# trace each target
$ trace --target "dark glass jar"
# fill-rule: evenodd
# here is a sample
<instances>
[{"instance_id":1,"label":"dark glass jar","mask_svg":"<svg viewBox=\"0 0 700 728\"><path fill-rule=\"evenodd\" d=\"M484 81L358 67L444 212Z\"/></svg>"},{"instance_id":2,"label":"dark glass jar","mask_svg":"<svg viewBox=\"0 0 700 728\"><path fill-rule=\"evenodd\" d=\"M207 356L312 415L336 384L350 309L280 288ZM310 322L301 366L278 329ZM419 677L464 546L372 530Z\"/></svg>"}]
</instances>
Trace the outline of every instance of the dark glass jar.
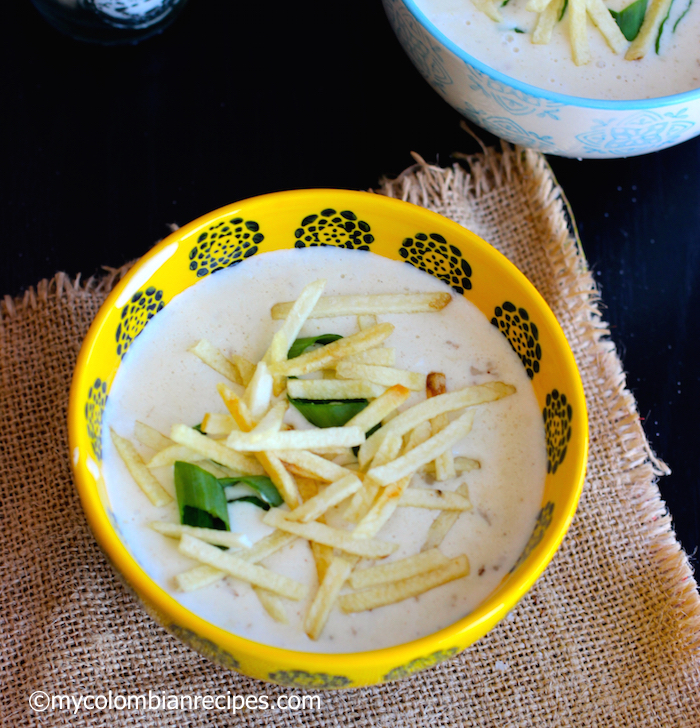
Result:
<instances>
[{"instance_id":1,"label":"dark glass jar","mask_svg":"<svg viewBox=\"0 0 700 728\"><path fill-rule=\"evenodd\" d=\"M187 0L32 0L34 5L48 22L59 30L79 40L107 45L132 44L161 32L177 17Z\"/></svg>"}]
</instances>

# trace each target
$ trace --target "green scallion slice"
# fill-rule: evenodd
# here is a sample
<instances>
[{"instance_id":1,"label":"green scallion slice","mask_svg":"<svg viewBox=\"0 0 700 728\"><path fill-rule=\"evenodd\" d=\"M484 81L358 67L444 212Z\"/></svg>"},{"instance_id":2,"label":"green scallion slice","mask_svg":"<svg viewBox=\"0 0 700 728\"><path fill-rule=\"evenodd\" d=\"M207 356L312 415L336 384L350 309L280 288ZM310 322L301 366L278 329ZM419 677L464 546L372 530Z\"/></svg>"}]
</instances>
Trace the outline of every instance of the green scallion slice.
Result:
<instances>
[{"instance_id":1,"label":"green scallion slice","mask_svg":"<svg viewBox=\"0 0 700 728\"><path fill-rule=\"evenodd\" d=\"M665 16L662 21L659 27L658 32L655 43L655 51L658 56L660 53L660 48L661 38L665 28L666 24L669 19L673 5L673 0L672 0L669 6Z\"/></svg>"},{"instance_id":2,"label":"green scallion slice","mask_svg":"<svg viewBox=\"0 0 700 728\"><path fill-rule=\"evenodd\" d=\"M671 31L675 33L677 28L679 24L688 13L691 7L693 0L689 0L688 4L686 7L676 20Z\"/></svg>"},{"instance_id":3,"label":"green scallion slice","mask_svg":"<svg viewBox=\"0 0 700 728\"><path fill-rule=\"evenodd\" d=\"M266 511L270 510L270 505L261 499L256 496L251 495L247 495L236 499L234 502L239 503L243 502L247 502L252 504Z\"/></svg>"},{"instance_id":4,"label":"green scallion slice","mask_svg":"<svg viewBox=\"0 0 700 728\"><path fill-rule=\"evenodd\" d=\"M322 400L295 399L288 397L289 401L305 418L310 423L321 428L343 426L359 412L367 406L369 402L365 399L343 400L332 401ZM289 359L295 358L314 346L325 345L342 338L340 335L331 333L297 339L290 348L288 354Z\"/></svg>"},{"instance_id":5,"label":"green scallion slice","mask_svg":"<svg viewBox=\"0 0 700 728\"><path fill-rule=\"evenodd\" d=\"M312 424L320 428L344 426L347 422L369 404L368 400L364 399L329 401L330 400L312 400L288 398L290 403Z\"/></svg>"},{"instance_id":6,"label":"green scallion slice","mask_svg":"<svg viewBox=\"0 0 700 728\"><path fill-rule=\"evenodd\" d=\"M300 338L296 339L288 351L288 359L292 359L299 356L315 345L325 345L337 340L343 338L341 335L333 334L322 334L322 335Z\"/></svg>"},{"instance_id":7,"label":"green scallion slice","mask_svg":"<svg viewBox=\"0 0 700 728\"><path fill-rule=\"evenodd\" d=\"M330 401L326 400L313 400L288 398L290 403L312 424L321 428L342 426L360 411L366 407L368 403L367 399ZM288 359L296 358L314 346L328 344L344 337L337 334L323 334L318 336L306 337L297 339L290 348L288 354Z\"/></svg>"},{"instance_id":8,"label":"green scallion slice","mask_svg":"<svg viewBox=\"0 0 700 728\"><path fill-rule=\"evenodd\" d=\"M243 501L252 502L265 510L282 505L283 499L270 478L266 476L242 476L238 477L224 478L217 480L224 490L228 486L245 485L252 489L258 495L253 495L249 492L235 495L230 502Z\"/></svg>"},{"instance_id":9,"label":"green scallion slice","mask_svg":"<svg viewBox=\"0 0 700 728\"><path fill-rule=\"evenodd\" d=\"M381 428L382 424L378 423L365 433L366 438L369 438L373 434L379 429ZM360 446L356 446L352 448L353 455L357 456L360 448Z\"/></svg>"},{"instance_id":10,"label":"green scallion slice","mask_svg":"<svg viewBox=\"0 0 700 728\"><path fill-rule=\"evenodd\" d=\"M194 464L178 461L174 465L174 478L181 523L184 525L230 531L227 503L222 485L216 477Z\"/></svg>"}]
</instances>

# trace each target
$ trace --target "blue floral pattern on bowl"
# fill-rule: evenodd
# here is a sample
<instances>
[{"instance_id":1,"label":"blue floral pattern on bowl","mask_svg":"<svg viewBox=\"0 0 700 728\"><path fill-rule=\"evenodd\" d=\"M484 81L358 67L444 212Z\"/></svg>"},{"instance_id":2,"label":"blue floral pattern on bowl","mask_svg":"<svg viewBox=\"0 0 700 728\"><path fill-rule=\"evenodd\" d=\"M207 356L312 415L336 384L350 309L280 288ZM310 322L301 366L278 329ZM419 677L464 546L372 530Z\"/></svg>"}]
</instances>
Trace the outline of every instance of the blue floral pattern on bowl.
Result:
<instances>
[{"instance_id":1,"label":"blue floral pattern on bowl","mask_svg":"<svg viewBox=\"0 0 700 728\"><path fill-rule=\"evenodd\" d=\"M548 117L558 121L562 104L521 91L500 82L492 78L472 67L466 66L466 70L471 82L471 90L480 91L485 95L493 100L507 112L512 115L519 116L534 114L539 117Z\"/></svg>"},{"instance_id":2,"label":"blue floral pattern on bowl","mask_svg":"<svg viewBox=\"0 0 700 728\"><path fill-rule=\"evenodd\" d=\"M661 149L670 145L681 138L697 124L689 118L688 107L674 111L658 112L649 110L641 111L629 117L602 119L595 119L591 129L576 136L588 153L603 155L607 152L611 152L618 156L626 156L646 150L651 146L655 149Z\"/></svg>"},{"instance_id":3,"label":"blue floral pattern on bowl","mask_svg":"<svg viewBox=\"0 0 700 728\"><path fill-rule=\"evenodd\" d=\"M385 8L396 33L402 45L416 67L426 80L437 90L446 95L445 88L454 83L447 69L442 56L442 46L431 37L416 20L404 4L395 0L385 0Z\"/></svg>"},{"instance_id":4,"label":"blue floral pattern on bowl","mask_svg":"<svg viewBox=\"0 0 700 728\"><path fill-rule=\"evenodd\" d=\"M466 117L480 126L487 129L498 136L514 143L546 153L553 151L554 143L552 136L546 135L542 136L527 130L517 122L510 118L501 116L490 116L482 112L467 102L465 102L461 111Z\"/></svg>"}]
</instances>

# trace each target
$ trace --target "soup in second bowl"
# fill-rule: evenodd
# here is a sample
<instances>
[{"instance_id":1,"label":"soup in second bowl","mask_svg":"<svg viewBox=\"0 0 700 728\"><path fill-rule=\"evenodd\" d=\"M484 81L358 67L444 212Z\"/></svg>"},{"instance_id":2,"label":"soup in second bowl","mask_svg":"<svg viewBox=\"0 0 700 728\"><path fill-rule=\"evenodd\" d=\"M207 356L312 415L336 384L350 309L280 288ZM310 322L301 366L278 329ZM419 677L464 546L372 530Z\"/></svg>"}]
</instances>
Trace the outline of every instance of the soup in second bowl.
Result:
<instances>
[{"instance_id":1,"label":"soup in second bowl","mask_svg":"<svg viewBox=\"0 0 700 728\"><path fill-rule=\"evenodd\" d=\"M495 23L470 0L416 0L417 7L438 30L467 53L497 71L517 80L551 92L592 99L625 100L663 97L700 88L700 4L683 0L674 0L666 20L653 35L650 49L640 60L626 60L625 56L630 44L624 38L619 52L614 53L590 17L584 31L590 50L590 61L578 66L573 60L569 17L571 2L553 29L549 43L537 44L532 41L539 14L527 10L524 0L512 0L499 6L500 21ZM610 10L623 12L631 4L625 0L612 0L608 6Z\"/></svg>"}]
</instances>

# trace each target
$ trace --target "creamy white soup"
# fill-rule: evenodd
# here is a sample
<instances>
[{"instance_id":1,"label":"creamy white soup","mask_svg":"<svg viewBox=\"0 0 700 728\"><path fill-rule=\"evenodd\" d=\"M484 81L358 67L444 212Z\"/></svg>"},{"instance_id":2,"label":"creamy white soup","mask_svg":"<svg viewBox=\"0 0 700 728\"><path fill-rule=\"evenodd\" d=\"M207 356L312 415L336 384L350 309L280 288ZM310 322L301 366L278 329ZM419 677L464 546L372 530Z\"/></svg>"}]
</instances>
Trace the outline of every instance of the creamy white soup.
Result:
<instances>
[{"instance_id":1,"label":"creamy white soup","mask_svg":"<svg viewBox=\"0 0 700 728\"><path fill-rule=\"evenodd\" d=\"M191 611L220 627L255 641L286 648L327 653L343 653L370 650L403 643L435 632L472 612L497 586L519 556L532 532L541 503L546 470L546 451L542 417L525 369L506 339L477 308L440 281L414 268L370 253L325 247L255 255L243 264L213 274L174 298L131 344L109 393L103 424L104 477L121 536L134 558L157 583ZM305 285L322 277L328 281L323 295L452 291L452 302L438 313L378 315L397 327L385 344L396 349L397 367L422 373L444 372L449 390L498 380L516 386L514 395L478 407L472 432L453 448L454 455L478 459L481 467L438 486L450 491L467 481L473 510L463 512L439 548L448 557L467 554L471 569L469 575L402 602L350 615L334 608L318 641L309 639L302 626L318 582L309 543L302 538L266 559L261 565L309 586L309 598L298 602L284 600L289 624L275 622L264 610L250 585L230 577L189 594L176 591L173 578L197 563L179 553L178 542L153 531L148 525L155 520L180 522L176 502L156 509L137 487L109 439L110 428L133 441L134 421L142 421L167 435L173 423L198 424L207 412L226 412L215 387L223 378L187 350L204 337L223 352L259 361L281 323L270 318L273 303L294 300ZM376 537L399 546L386 562L417 554L438 511L400 506ZM231 531L245 533L252 543L274 530L262 522L264 512L248 502L229 503ZM356 316L308 320L300 334L336 333L345 336L357 332ZM167 490L174 493L172 469L162 468L155 474ZM411 485L438 487L431 478L416 475ZM307 426L292 407L286 415L298 427ZM401 410L425 398L423 392L414 392ZM138 445L146 461L154 452Z\"/></svg>"},{"instance_id":2,"label":"creamy white soup","mask_svg":"<svg viewBox=\"0 0 700 728\"><path fill-rule=\"evenodd\" d=\"M594 99L622 100L662 97L700 88L700 3L689 0L674 0L660 38L659 52L655 52L654 43L643 59L635 61L624 60L624 52L615 54L589 18L587 30L591 59L586 65L576 66L573 61L566 15L555 27L549 45L538 45L531 43L531 34L537 21L537 13L525 10L526 0L512 0L500 9L504 22L496 23L475 7L471 0L416 0L416 4L429 20L449 39L472 56L509 77L552 92ZM605 4L612 10L621 10L631 3L627 0L611 0Z\"/></svg>"}]
</instances>

